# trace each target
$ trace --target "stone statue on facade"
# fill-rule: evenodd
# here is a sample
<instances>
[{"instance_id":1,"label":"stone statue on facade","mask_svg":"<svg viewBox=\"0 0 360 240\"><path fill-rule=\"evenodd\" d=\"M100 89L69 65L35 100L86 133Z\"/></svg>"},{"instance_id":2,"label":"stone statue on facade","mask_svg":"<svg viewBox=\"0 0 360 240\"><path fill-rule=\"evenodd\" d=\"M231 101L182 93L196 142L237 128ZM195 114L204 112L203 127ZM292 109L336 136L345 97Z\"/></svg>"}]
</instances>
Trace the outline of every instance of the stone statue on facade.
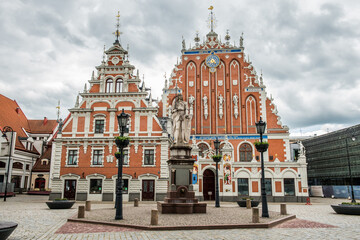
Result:
<instances>
[{"instance_id":1,"label":"stone statue on facade","mask_svg":"<svg viewBox=\"0 0 360 240\"><path fill-rule=\"evenodd\" d=\"M224 98L221 94L218 96L219 106L219 116L221 120L223 116L223 108Z\"/></svg>"},{"instance_id":2,"label":"stone statue on facade","mask_svg":"<svg viewBox=\"0 0 360 240\"><path fill-rule=\"evenodd\" d=\"M191 116L189 115L189 111L187 103L183 100L183 96L181 95L177 95L174 99L172 105L172 111L173 131L174 143L176 144L189 143L190 138L191 120Z\"/></svg>"},{"instance_id":3,"label":"stone statue on facade","mask_svg":"<svg viewBox=\"0 0 360 240\"><path fill-rule=\"evenodd\" d=\"M208 116L208 99L206 95L205 94L203 98L202 98L204 106L204 116L206 120Z\"/></svg>"},{"instance_id":4,"label":"stone statue on facade","mask_svg":"<svg viewBox=\"0 0 360 240\"><path fill-rule=\"evenodd\" d=\"M234 109L234 115L236 120L238 117L239 112L238 111L238 103L239 99L236 93L235 93L233 97Z\"/></svg>"}]
</instances>

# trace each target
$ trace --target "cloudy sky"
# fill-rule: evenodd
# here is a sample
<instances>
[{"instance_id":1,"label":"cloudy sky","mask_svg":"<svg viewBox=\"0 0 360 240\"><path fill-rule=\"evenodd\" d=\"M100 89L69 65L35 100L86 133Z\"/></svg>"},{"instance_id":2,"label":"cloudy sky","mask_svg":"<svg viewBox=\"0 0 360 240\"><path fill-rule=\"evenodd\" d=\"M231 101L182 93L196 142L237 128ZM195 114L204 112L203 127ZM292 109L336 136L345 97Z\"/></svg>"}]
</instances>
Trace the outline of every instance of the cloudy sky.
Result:
<instances>
[{"instance_id":1,"label":"cloudy sky","mask_svg":"<svg viewBox=\"0 0 360 240\"><path fill-rule=\"evenodd\" d=\"M160 97L165 73L169 74L181 53L181 40L183 35L188 46L194 43L195 32L199 31L201 38L209 31L206 21L209 13L208 7L213 4L217 22L216 31L223 39L228 28L232 39L238 46L240 34L244 32L245 53L248 55L258 73L262 70L268 95L272 94L283 124L288 125L294 135L318 134L357 124L360 117L360 1L282 0L171 0L157 0L71 1L50 1L13 0L0 2L0 94L16 100L30 119L47 117L55 120L57 102L61 99L61 117L64 118L68 113L67 109L73 107L77 94L90 78L95 66L100 64L104 45L108 48L114 43L115 17L119 9L122 35L120 40L124 48L129 44L130 52L130 62L144 75L147 86L152 86L153 97Z\"/></svg>"}]
</instances>

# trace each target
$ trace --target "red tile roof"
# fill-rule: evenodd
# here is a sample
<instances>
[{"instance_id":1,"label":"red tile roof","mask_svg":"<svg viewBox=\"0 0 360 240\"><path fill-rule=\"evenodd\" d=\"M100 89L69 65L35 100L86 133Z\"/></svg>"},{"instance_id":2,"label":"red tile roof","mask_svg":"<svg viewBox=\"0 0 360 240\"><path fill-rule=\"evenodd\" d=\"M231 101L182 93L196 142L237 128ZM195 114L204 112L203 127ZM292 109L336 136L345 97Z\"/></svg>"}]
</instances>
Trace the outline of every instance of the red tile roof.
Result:
<instances>
[{"instance_id":1,"label":"red tile roof","mask_svg":"<svg viewBox=\"0 0 360 240\"><path fill-rule=\"evenodd\" d=\"M52 148L50 144L44 152L42 156L38 159L37 160L34 165L32 171L35 172L50 172L50 166L51 156ZM49 161L47 165L42 165L41 162L42 159L48 159Z\"/></svg>"},{"instance_id":2,"label":"red tile roof","mask_svg":"<svg viewBox=\"0 0 360 240\"><path fill-rule=\"evenodd\" d=\"M8 98L1 94L0 95L0 129L2 129L6 126L10 126L17 134L15 147L16 149L34 153L39 154L35 149L32 151L27 150L20 141L19 138L28 138L26 132L31 133L51 133L57 125L56 120L46 120L48 121L40 120L28 120L24 113L19 106L16 101Z\"/></svg>"}]
</instances>

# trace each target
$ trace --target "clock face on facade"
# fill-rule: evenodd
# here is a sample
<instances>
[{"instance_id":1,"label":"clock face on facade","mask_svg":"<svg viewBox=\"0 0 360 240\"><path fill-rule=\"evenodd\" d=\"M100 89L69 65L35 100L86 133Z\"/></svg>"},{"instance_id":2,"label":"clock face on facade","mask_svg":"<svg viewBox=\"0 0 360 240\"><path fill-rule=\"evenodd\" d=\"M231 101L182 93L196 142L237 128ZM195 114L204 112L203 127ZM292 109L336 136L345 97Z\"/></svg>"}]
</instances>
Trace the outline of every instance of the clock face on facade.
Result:
<instances>
[{"instance_id":1,"label":"clock face on facade","mask_svg":"<svg viewBox=\"0 0 360 240\"><path fill-rule=\"evenodd\" d=\"M120 61L118 57L114 57L112 58L112 62L115 66L118 62L119 64L119 60Z\"/></svg>"},{"instance_id":2,"label":"clock face on facade","mask_svg":"<svg viewBox=\"0 0 360 240\"><path fill-rule=\"evenodd\" d=\"M210 68L216 68L220 63L220 58L212 52L209 56L206 57L206 61L205 61L207 66Z\"/></svg>"}]
</instances>

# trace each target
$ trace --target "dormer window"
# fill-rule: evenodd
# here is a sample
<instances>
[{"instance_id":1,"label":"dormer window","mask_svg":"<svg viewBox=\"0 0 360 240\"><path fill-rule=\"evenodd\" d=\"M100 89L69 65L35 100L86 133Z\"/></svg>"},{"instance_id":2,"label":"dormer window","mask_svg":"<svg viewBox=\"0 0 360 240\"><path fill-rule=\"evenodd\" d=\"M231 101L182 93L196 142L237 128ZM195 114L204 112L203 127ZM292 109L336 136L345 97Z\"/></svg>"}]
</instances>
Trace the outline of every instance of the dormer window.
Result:
<instances>
[{"instance_id":1,"label":"dormer window","mask_svg":"<svg viewBox=\"0 0 360 240\"><path fill-rule=\"evenodd\" d=\"M116 82L116 87L115 92L119 93L122 92L122 80L121 79L117 79Z\"/></svg>"},{"instance_id":2,"label":"dormer window","mask_svg":"<svg viewBox=\"0 0 360 240\"><path fill-rule=\"evenodd\" d=\"M112 79L108 79L107 81L106 79L106 92L108 93L112 92L113 80Z\"/></svg>"}]
</instances>

